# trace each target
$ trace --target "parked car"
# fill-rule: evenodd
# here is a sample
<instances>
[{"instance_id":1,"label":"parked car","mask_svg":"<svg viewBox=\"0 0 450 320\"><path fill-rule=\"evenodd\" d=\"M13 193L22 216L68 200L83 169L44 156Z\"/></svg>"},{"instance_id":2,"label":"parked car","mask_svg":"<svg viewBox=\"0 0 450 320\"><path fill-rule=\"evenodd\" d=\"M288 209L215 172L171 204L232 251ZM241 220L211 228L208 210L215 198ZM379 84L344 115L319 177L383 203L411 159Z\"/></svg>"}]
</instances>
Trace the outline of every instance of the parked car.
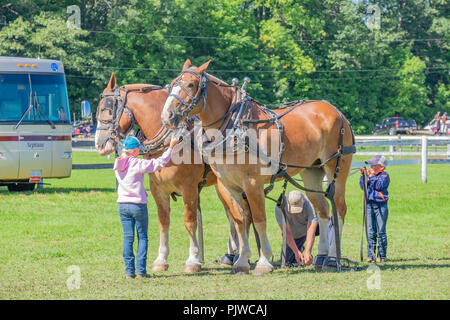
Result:
<instances>
[{"instance_id":1,"label":"parked car","mask_svg":"<svg viewBox=\"0 0 450 320\"><path fill-rule=\"evenodd\" d=\"M395 135L403 133L406 134L410 134L412 130L417 130L417 125L415 120L406 120L401 117L390 117L383 120L381 124L376 124L373 134L379 135L386 134L391 135Z\"/></svg>"},{"instance_id":2,"label":"parked car","mask_svg":"<svg viewBox=\"0 0 450 320\"><path fill-rule=\"evenodd\" d=\"M78 123L74 123L72 129L72 137L82 136L86 137L90 136L95 135L96 130L96 126L92 124L80 122L76 122Z\"/></svg>"}]
</instances>

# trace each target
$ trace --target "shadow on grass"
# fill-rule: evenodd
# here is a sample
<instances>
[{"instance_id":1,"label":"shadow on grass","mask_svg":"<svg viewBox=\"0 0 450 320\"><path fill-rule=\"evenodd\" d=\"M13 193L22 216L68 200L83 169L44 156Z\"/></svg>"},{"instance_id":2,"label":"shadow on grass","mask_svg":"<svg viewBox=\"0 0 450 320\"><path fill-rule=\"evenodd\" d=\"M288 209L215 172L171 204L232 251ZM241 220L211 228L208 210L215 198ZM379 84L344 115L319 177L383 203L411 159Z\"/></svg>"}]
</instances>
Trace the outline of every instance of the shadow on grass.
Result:
<instances>
[{"instance_id":1,"label":"shadow on grass","mask_svg":"<svg viewBox=\"0 0 450 320\"><path fill-rule=\"evenodd\" d=\"M399 269L435 269L446 268L450 268L450 264L398 264L382 263L384 264L380 264L376 265L379 266L381 270L385 270L390 269L390 270Z\"/></svg>"}]
</instances>

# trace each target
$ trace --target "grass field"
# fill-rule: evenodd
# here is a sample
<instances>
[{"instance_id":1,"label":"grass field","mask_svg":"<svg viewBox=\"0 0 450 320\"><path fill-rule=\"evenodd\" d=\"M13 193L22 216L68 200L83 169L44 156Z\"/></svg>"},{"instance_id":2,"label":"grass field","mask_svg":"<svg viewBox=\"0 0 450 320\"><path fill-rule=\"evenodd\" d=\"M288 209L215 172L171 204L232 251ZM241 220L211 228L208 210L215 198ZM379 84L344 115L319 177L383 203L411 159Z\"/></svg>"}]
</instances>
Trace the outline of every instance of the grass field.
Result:
<instances>
[{"instance_id":1,"label":"grass field","mask_svg":"<svg viewBox=\"0 0 450 320\"><path fill-rule=\"evenodd\" d=\"M315 271L312 267L279 269L263 277L248 275L230 276L230 268L221 268L215 262L226 250L228 226L225 215L213 187L206 188L201 195L205 241L205 265L198 275L185 275L182 271L188 255L188 238L183 223L183 207L181 201L173 202L171 216L169 270L163 273L152 273L152 278L125 280L122 256L122 233L116 200L115 181L112 170L74 170L70 179L46 180L52 184L34 192L9 193L5 187L0 187L0 299L450 299L450 249L449 245L450 219L450 167L446 165L430 165L428 169L428 184L421 184L420 166L398 166L387 168L391 178L388 225L388 262L379 266L379 272L369 273L365 262L361 264L362 271L337 273ZM342 248L343 256L359 261L362 212L362 194L358 185L358 174L348 179L347 192L348 213L344 227ZM274 204L267 200L268 230L275 261L279 260L281 245L281 234L274 216ZM151 199L149 205L149 269L157 254L159 235L155 205ZM74 152L74 164L113 162L94 153ZM79 266L81 277L79 289L70 290L66 282L72 274L67 272L69 266ZM366 283L376 275L380 280L380 289L372 289ZM253 234L251 233L252 265L258 257Z\"/></svg>"}]
</instances>

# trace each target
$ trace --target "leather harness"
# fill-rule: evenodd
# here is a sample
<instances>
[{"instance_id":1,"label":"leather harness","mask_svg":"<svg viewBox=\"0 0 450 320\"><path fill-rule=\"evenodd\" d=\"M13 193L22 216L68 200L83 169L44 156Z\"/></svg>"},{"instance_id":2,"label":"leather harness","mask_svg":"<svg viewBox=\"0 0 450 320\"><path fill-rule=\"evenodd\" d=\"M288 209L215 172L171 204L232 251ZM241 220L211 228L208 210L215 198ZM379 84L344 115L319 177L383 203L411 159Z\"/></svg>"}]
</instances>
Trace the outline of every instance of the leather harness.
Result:
<instances>
[{"instance_id":1,"label":"leather harness","mask_svg":"<svg viewBox=\"0 0 450 320\"><path fill-rule=\"evenodd\" d=\"M341 126L339 140L338 150L326 160L320 163L308 166L292 165L281 161L285 149L283 140L284 132L284 126L280 119L287 114L299 106L317 100L300 100L281 104L290 108L278 115L272 110L266 107L263 107L247 95L245 90L239 102L231 105L229 109L222 117L211 123L202 127L210 127L223 121L219 129L223 134L227 128L231 127L235 134L227 136L218 141L210 142L206 149L210 150L226 143L229 138L240 134L251 124L267 123L276 126L279 133L280 141L280 151L277 163L278 165L278 171L271 177L269 186L264 189L265 196L279 204L285 193L287 182L304 191L324 194L325 197L330 200L332 207L332 217L333 221L336 247L336 259L337 269L341 271L341 253L339 232L338 215L334 199L335 191L335 182L338 176L340 170L341 156L356 152L355 139L352 131L353 144L349 146L344 146L343 141L345 130L344 126L345 120L341 112L336 108L341 120ZM189 103L185 101L177 95L172 93L168 96L173 96L179 100L185 108L181 112L182 118L187 118L190 112L202 98L204 99L202 111L206 108L207 88L210 82L208 78L204 73L200 75L195 71L191 69L186 69L176 78L175 82L187 94L190 99ZM331 161L336 158L337 159L332 181L329 184L326 191L320 190L312 190L301 185L292 177L286 172L287 168L299 168L304 169L321 168ZM180 81L184 73L191 73L200 80L196 96L191 96L186 88L181 85ZM260 110L268 116L268 119L261 119L241 118L244 113L251 115L251 102L254 102ZM280 178L285 180L282 193L277 200L268 197L268 193L273 190L275 180ZM245 151L250 152L269 163L275 161L257 147L257 151L252 149L248 139L245 140ZM246 198L245 193L243 193L244 200Z\"/></svg>"}]
</instances>

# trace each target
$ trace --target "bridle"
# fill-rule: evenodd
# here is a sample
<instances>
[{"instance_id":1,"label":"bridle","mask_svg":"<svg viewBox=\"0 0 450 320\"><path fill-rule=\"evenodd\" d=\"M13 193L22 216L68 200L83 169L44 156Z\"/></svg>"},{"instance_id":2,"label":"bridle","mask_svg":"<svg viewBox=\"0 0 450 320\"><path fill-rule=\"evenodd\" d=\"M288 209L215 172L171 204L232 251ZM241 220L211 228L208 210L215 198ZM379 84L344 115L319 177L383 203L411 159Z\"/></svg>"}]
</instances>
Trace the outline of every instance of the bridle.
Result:
<instances>
[{"instance_id":1,"label":"bridle","mask_svg":"<svg viewBox=\"0 0 450 320\"><path fill-rule=\"evenodd\" d=\"M124 86L114 88L112 92L104 92L100 94L100 98L104 100L103 107L97 109L97 120L104 125L98 126L96 130L106 130L108 134L99 145L103 146L106 142L111 140L118 143L130 133L135 123L135 119L133 114L126 105L128 92L138 92L145 93L149 91L162 89L160 86L153 85L134 89L129 89ZM131 118L131 125L124 134L118 130L121 118L124 112ZM110 110L112 114L112 119L109 120L99 119L99 113L105 110ZM122 100L121 94L122 90L124 93Z\"/></svg>"},{"instance_id":2,"label":"bridle","mask_svg":"<svg viewBox=\"0 0 450 320\"><path fill-rule=\"evenodd\" d=\"M209 80L205 73L201 74L192 69L187 69L182 71L178 77L175 80L168 90L169 92L169 97L174 97L181 102L184 107L186 107L182 109L181 118L188 118L190 113L203 97L203 106L201 111L204 111L206 107L207 93L207 89L210 81ZM182 78L185 73L189 73L193 75L199 79L199 85L195 96L192 96L189 92L180 82ZM172 93L171 92L174 86L179 86L189 98L191 102L186 102L180 97L176 94Z\"/></svg>"}]
</instances>

